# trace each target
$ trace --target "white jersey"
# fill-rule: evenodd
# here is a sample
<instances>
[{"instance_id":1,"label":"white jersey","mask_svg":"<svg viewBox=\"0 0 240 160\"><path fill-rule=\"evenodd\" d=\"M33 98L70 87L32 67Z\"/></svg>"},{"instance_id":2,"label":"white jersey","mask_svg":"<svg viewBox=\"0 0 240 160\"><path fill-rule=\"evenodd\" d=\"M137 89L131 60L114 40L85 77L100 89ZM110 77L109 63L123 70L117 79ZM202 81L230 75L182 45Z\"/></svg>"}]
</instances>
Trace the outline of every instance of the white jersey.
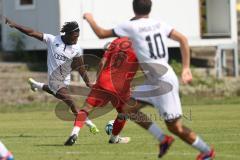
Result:
<instances>
[{"instance_id":1,"label":"white jersey","mask_svg":"<svg viewBox=\"0 0 240 160\"><path fill-rule=\"evenodd\" d=\"M70 73L72 69L71 66L72 61L74 57L79 57L83 55L82 49L80 47L78 43L74 45L65 45L61 38L61 35L56 36L49 34L43 34L43 39L46 44L47 44L48 50L47 64L48 66L48 78L49 80L54 79L54 80L63 82L68 85L70 82Z\"/></svg>"},{"instance_id":2,"label":"white jersey","mask_svg":"<svg viewBox=\"0 0 240 160\"><path fill-rule=\"evenodd\" d=\"M158 78L162 76L162 73L158 73L157 68L159 69L159 65L159 64L165 67L168 69L170 67L168 64L169 55L168 53L168 49L166 45L166 41L169 36L170 36L171 32L173 29L172 27L163 22L148 18L140 18L142 19L138 19L125 22L119 25L113 30L116 35L121 37L125 37L124 36L128 37L132 40L133 44L138 60L141 64L142 68L146 71L148 70L152 70L150 71L155 78ZM158 64L158 65L150 65L152 64Z\"/></svg>"},{"instance_id":3,"label":"white jersey","mask_svg":"<svg viewBox=\"0 0 240 160\"><path fill-rule=\"evenodd\" d=\"M128 21L118 26L113 30L115 34L121 37L124 36L128 37L132 40L135 51L139 62L141 66L144 71L147 78L144 85L138 86L134 90L132 95L135 99L147 102L155 106L158 110L160 115L166 120L170 120L178 118L182 116L181 102L179 96L179 86L177 77L175 73L171 67L168 63L168 49L166 45L166 40L170 35L173 29L172 27L163 22L154 20L149 18L142 18L136 20Z\"/></svg>"}]
</instances>

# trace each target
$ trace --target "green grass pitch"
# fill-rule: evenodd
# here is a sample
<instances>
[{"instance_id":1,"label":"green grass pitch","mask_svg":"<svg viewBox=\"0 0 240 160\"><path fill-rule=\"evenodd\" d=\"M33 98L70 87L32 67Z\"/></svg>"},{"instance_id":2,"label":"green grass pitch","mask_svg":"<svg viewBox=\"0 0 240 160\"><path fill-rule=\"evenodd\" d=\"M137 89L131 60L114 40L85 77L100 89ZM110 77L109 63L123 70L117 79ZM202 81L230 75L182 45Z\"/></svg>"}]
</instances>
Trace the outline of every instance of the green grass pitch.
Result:
<instances>
[{"instance_id":1,"label":"green grass pitch","mask_svg":"<svg viewBox=\"0 0 240 160\"><path fill-rule=\"evenodd\" d=\"M75 146L69 147L62 146L68 137L72 128L73 122L67 122L59 120L55 115L53 109L48 110L25 111L0 113L0 138L14 154L16 160L91 160L95 159L100 160L127 160L152 160L157 159L158 148L158 144L156 140L144 130L133 123L129 121L122 133L123 136L129 136L133 139L129 144L113 145L107 143L109 138L106 134L104 128L106 123L110 120L114 119L116 115L115 110L99 118L93 120L101 132L97 135L92 135L86 126L81 130L79 138ZM204 140L213 145L217 153L216 160L240 160L240 109L238 104L226 105L200 105L184 106L184 112L185 114L183 120L184 124L196 131ZM193 149L181 141L177 137L176 140L166 156L162 159L167 160L191 160L195 159L198 152ZM158 124L167 132L163 121L157 115L154 109L149 107L142 110L146 113L151 114L152 118L156 119Z\"/></svg>"}]
</instances>

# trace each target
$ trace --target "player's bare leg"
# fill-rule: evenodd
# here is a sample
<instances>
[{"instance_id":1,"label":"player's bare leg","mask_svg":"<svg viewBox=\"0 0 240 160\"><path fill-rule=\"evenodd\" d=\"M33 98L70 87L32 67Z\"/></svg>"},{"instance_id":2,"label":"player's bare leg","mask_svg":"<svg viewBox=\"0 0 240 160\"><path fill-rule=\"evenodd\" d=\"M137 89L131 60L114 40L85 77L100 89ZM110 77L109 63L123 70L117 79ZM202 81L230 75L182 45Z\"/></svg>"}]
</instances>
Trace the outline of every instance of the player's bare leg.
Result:
<instances>
[{"instance_id":1,"label":"player's bare leg","mask_svg":"<svg viewBox=\"0 0 240 160\"><path fill-rule=\"evenodd\" d=\"M48 85L44 84L45 83L38 82L31 78L30 77L28 81L30 85L32 90L35 91L41 90L46 92L65 102L71 109L75 116L77 114L78 107L72 99L67 88L62 88L62 89L58 91L56 95L52 92ZM90 131L92 134L96 134L100 132L99 131L95 124L89 119L87 118L85 122L88 127L89 127Z\"/></svg>"},{"instance_id":2,"label":"player's bare leg","mask_svg":"<svg viewBox=\"0 0 240 160\"><path fill-rule=\"evenodd\" d=\"M42 88L42 90L54 96L56 95L50 90L50 89L48 85L44 84Z\"/></svg>"},{"instance_id":3,"label":"player's bare leg","mask_svg":"<svg viewBox=\"0 0 240 160\"><path fill-rule=\"evenodd\" d=\"M35 80L31 78L30 77L28 81L30 85L32 90L34 91L41 90L46 92L65 102L71 109L73 113L73 114L77 115L78 111L78 107L74 102L71 97L67 88L61 88L56 94L56 95L50 90L49 86L43 83L35 81Z\"/></svg>"},{"instance_id":4,"label":"player's bare leg","mask_svg":"<svg viewBox=\"0 0 240 160\"><path fill-rule=\"evenodd\" d=\"M165 122L167 126L169 131L174 134L178 136L180 138L185 142L189 144L193 144L193 143L196 139L197 136L196 133L195 133L188 128L182 125L181 120L179 119L178 119L171 121L167 122L167 121Z\"/></svg>"},{"instance_id":5,"label":"player's bare leg","mask_svg":"<svg viewBox=\"0 0 240 160\"><path fill-rule=\"evenodd\" d=\"M66 88L62 88L56 93L56 97L61 100L65 102L71 109L71 110L76 117L76 119L79 113L79 106L77 106L75 102L73 100L69 93L69 90ZM87 116L86 119L84 121L89 128L91 133L96 134L99 132L99 131L95 124L93 124L91 120L87 119L89 118Z\"/></svg>"},{"instance_id":6,"label":"player's bare leg","mask_svg":"<svg viewBox=\"0 0 240 160\"><path fill-rule=\"evenodd\" d=\"M148 116L143 113L139 111L142 107L146 105L145 103L142 103L133 99L130 99L124 107L124 112L127 113L131 121L133 121L140 126L146 130L156 138L160 143L159 145L160 149L158 157L160 158L166 154L171 145L174 141L174 138L171 136L165 135L162 130L162 129L159 128L156 123L153 122Z\"/></svg>"},{"instance_id":7,"label":"player's bare leg","mask_svg":"<svg viewBox=\"0 0 240 160\"><path fill-rule=\"evenodd\" d=\"M61 100L67 104L70 108L72 112L75 116L78 114L79 108L75 103L69 93L68 89L64 87L59 90L57 92L55 96L57 98Z\"/></svg>"},{"instance_id":8,"label":"player's bare leg","mask_svg":"<svg viewBox=\"0 0 240 160\"><path fill-rule=\"evenodd\" d=\"M204 160L204 158L214 159L215 154L214 150L209 147L197 134L182 124L181 119L175 119L175 120L167 122L165 122L168 128L168 130L180 138L185 142L190 145L191 145L196 149L201 152L197 160Z\"/></svg>"}]
</instances>

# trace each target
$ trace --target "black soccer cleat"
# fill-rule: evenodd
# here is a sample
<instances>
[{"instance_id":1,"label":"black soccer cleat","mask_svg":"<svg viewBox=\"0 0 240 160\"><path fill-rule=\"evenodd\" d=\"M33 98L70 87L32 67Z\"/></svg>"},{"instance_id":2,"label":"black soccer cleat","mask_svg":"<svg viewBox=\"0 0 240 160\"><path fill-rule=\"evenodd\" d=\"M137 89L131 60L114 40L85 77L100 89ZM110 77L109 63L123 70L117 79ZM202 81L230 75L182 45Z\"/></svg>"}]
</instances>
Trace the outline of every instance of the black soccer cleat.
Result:
<instances>
[{"instance_id":1,"label":"black soccer cleat","mask_svg":"<svg viewBox=\"0 0 240 160\"><path fill-rule=\"evenodd\" d=\"M63 144L66 146L71 146L76 143L78 136L75 134L73 134L73 135L68 138L68 140Z\"/></svg>"},{"instance_id":2,"label":"black soccer cleat","mask_svg":"<svg viewBox=\"0 0 240 160\"><path fill-rule=\"evenodd\" d=\"M160 150L158 157L158 158L162 158L167 152L170 147L174 141L174 137L170 136L168 136L166 135L164 139L160 144L159 146Z\"/></svg>"}]
</instances>

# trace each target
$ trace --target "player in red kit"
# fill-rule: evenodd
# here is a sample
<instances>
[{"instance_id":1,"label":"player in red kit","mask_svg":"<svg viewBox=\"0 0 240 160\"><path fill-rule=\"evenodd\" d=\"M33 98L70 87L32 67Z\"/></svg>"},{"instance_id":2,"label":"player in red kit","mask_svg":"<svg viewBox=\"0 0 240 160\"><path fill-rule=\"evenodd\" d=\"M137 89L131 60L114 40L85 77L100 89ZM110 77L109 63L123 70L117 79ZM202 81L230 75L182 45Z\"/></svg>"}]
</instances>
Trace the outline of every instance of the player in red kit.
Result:
<instances>
[{"instance_id":1,"label":"player in red kit","mask_svg":"<svg viewBox=\"0 0 240 160\"><path fill-rule=\"evenodd\" d=\"M95 85L93 87L86 100L85 109L80 112L86 113L76 118L73 130L71 135L65 143L65 145L72 145L76 142L80 129L84 124L84 119L87 114L95 107L104 107L109 101L114 106L119 114L115 120L113 125L113 129L111 137L108 143L128 143L131 139L128 137L120 137L119 134L125 124L126 120L122 113L122 107L127 101L130 97L130 84L138 69L137 59L133 50L131 40L130 42L128 38L124 37L115 39L110 45L104 55L100 63L98 74L98 78Z\"/></svg>"}]
</instances>

